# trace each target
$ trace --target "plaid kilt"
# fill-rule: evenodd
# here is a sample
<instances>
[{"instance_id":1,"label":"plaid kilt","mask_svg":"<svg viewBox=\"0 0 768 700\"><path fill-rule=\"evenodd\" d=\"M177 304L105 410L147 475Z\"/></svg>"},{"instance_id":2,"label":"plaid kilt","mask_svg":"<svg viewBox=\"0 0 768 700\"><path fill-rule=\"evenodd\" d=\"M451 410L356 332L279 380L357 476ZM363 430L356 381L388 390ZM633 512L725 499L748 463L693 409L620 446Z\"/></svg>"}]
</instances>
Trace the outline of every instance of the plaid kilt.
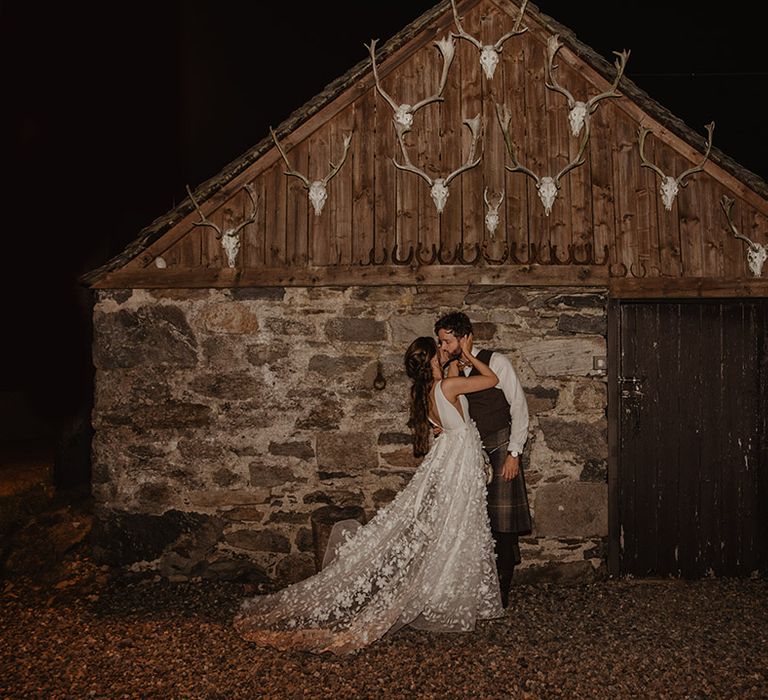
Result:
<instances>
[{"instance_id":1,"label":"plaid kilt","mask_svg":"<svg viewBox=\"0 0 768 700\"><path fill-rule=\"evenodd\" d=\"M492 530L499 532L522 534L530 534L532 526L521 456L519 473L513 480L507 481L502 478L501 473L506 457L510 431L506 429L485 436L483 442L492 464L494 472L492 482L488 485L487 500L488 511Z\"/></svg>"}]
</instances>

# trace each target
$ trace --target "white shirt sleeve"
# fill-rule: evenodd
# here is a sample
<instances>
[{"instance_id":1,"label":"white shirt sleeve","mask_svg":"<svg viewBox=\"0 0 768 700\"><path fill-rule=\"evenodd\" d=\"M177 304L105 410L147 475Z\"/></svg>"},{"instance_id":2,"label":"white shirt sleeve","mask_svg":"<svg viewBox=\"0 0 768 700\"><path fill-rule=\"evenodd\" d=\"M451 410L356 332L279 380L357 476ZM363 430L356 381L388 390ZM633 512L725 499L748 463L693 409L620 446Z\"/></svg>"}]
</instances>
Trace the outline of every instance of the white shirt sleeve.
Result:
<instances>
[{"instance_id":1,"label":"white shirt sleeve","mask_svg":"<svg viewBox=\"0 0 768 700\"><path fill-rule=\"evenodd\" d=\"M496 387L501 389L510 407L511 428L508 452L516 451L521 453L527 439L529 420L529 414L523 388L509 360L502 353L494 352L490 358L489 367L499 376L499 381Z\"/></svg>"}]
</instances>

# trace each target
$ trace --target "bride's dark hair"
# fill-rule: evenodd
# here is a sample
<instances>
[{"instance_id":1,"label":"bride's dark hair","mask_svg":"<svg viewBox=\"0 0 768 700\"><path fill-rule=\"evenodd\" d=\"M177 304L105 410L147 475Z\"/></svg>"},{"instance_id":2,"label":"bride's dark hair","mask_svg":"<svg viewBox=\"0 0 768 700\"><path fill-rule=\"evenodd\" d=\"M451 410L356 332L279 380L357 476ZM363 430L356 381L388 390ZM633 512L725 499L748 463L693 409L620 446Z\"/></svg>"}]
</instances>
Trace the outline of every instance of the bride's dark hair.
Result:
<instances>
[{"instance_id":1,"label":"bride's dark hair","mask_svg":"<svg viewBox=\"0 0 768 700\"><path fill-rule=\"evenodd\" d=\"M429 448L430 433L428 420L429 402L429 392L433 381L431 361L437 351L437 345L432 337L418 337L411 344L406 351L404 360L406 373L412 381L409 425L413 431L413 452L416 457L425 455Z\"/></svg>"}]
</instances>

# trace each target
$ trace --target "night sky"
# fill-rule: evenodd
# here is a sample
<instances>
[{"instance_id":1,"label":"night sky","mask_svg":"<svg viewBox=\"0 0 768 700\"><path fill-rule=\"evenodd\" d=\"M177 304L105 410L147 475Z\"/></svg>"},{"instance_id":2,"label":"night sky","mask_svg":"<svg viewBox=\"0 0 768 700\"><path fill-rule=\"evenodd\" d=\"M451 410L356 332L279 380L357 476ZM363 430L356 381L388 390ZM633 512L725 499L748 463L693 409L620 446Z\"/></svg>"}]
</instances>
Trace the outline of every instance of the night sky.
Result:
<instances>
[{"instance_id":1,"label":"night sky","mask_svg":"<svg viewBox=\"0 0 768 700\"><path fill-rule=\"evenodd\" d=\"M121 3L36 3L0 0L0 47L3 69L3 113L11 126L3 129L4 194L3 357L0 391L6 415L10 396L29 405L18 412L59 429L88 407L91 393L89 293L77 283L77 277L119 252L139 231L184 198L185 183L195 187L266 136L268 131L367 55L363 44L375 36L383 42L434 4L431 0L400 2L252 2L187 0ZM613 50L632 49L626 75L700 134L706 122L716 121L714 145L759 176L768 179L768 141L763 106L768 85L763 28L751 14L752 3L729 3L708 13L700 2L542 1L536 4L609 60Z\"/></svg>"}]
</instances>

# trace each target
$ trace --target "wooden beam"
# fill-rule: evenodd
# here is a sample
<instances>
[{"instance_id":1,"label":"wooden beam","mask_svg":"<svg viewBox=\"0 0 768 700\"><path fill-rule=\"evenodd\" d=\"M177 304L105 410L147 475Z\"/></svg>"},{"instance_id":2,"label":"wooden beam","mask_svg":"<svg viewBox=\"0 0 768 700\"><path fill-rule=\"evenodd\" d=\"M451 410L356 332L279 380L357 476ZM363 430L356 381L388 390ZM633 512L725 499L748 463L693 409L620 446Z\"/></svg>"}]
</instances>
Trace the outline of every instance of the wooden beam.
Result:
<instances>
[{"instance_id":1,"label":"wooden beam","mask_svg":"<svg viewBox=\"0 0 768 700\"><path fill-rule=\"evenodd\" d=\"M119 288L215 288L281 286L340 286L431 285L453 285L476 284L526 286L608 286L608 272L606 266L569 266L549 265L513 266L509 265L491 266L436 265L427 267L346 265L324 267L251 269L242 271L228 268L214 269L207 268L180 270L149 268L142 270L121 270L108 274L93 287L98 289Z\"/></svg>"},{"instance_id":2,"label":"wooden beam","mask_svg":"<svg viewBox=\"0 0 768 700\"><path fill-rule=\"evenodd\" d=\"M611 278L609 284L610 297L617 299L691 298L755 298L768 297L768 278L747 279L697 278L675 278L656 277L639 279L619 278Z\"/></svg>"}]
</instances>

